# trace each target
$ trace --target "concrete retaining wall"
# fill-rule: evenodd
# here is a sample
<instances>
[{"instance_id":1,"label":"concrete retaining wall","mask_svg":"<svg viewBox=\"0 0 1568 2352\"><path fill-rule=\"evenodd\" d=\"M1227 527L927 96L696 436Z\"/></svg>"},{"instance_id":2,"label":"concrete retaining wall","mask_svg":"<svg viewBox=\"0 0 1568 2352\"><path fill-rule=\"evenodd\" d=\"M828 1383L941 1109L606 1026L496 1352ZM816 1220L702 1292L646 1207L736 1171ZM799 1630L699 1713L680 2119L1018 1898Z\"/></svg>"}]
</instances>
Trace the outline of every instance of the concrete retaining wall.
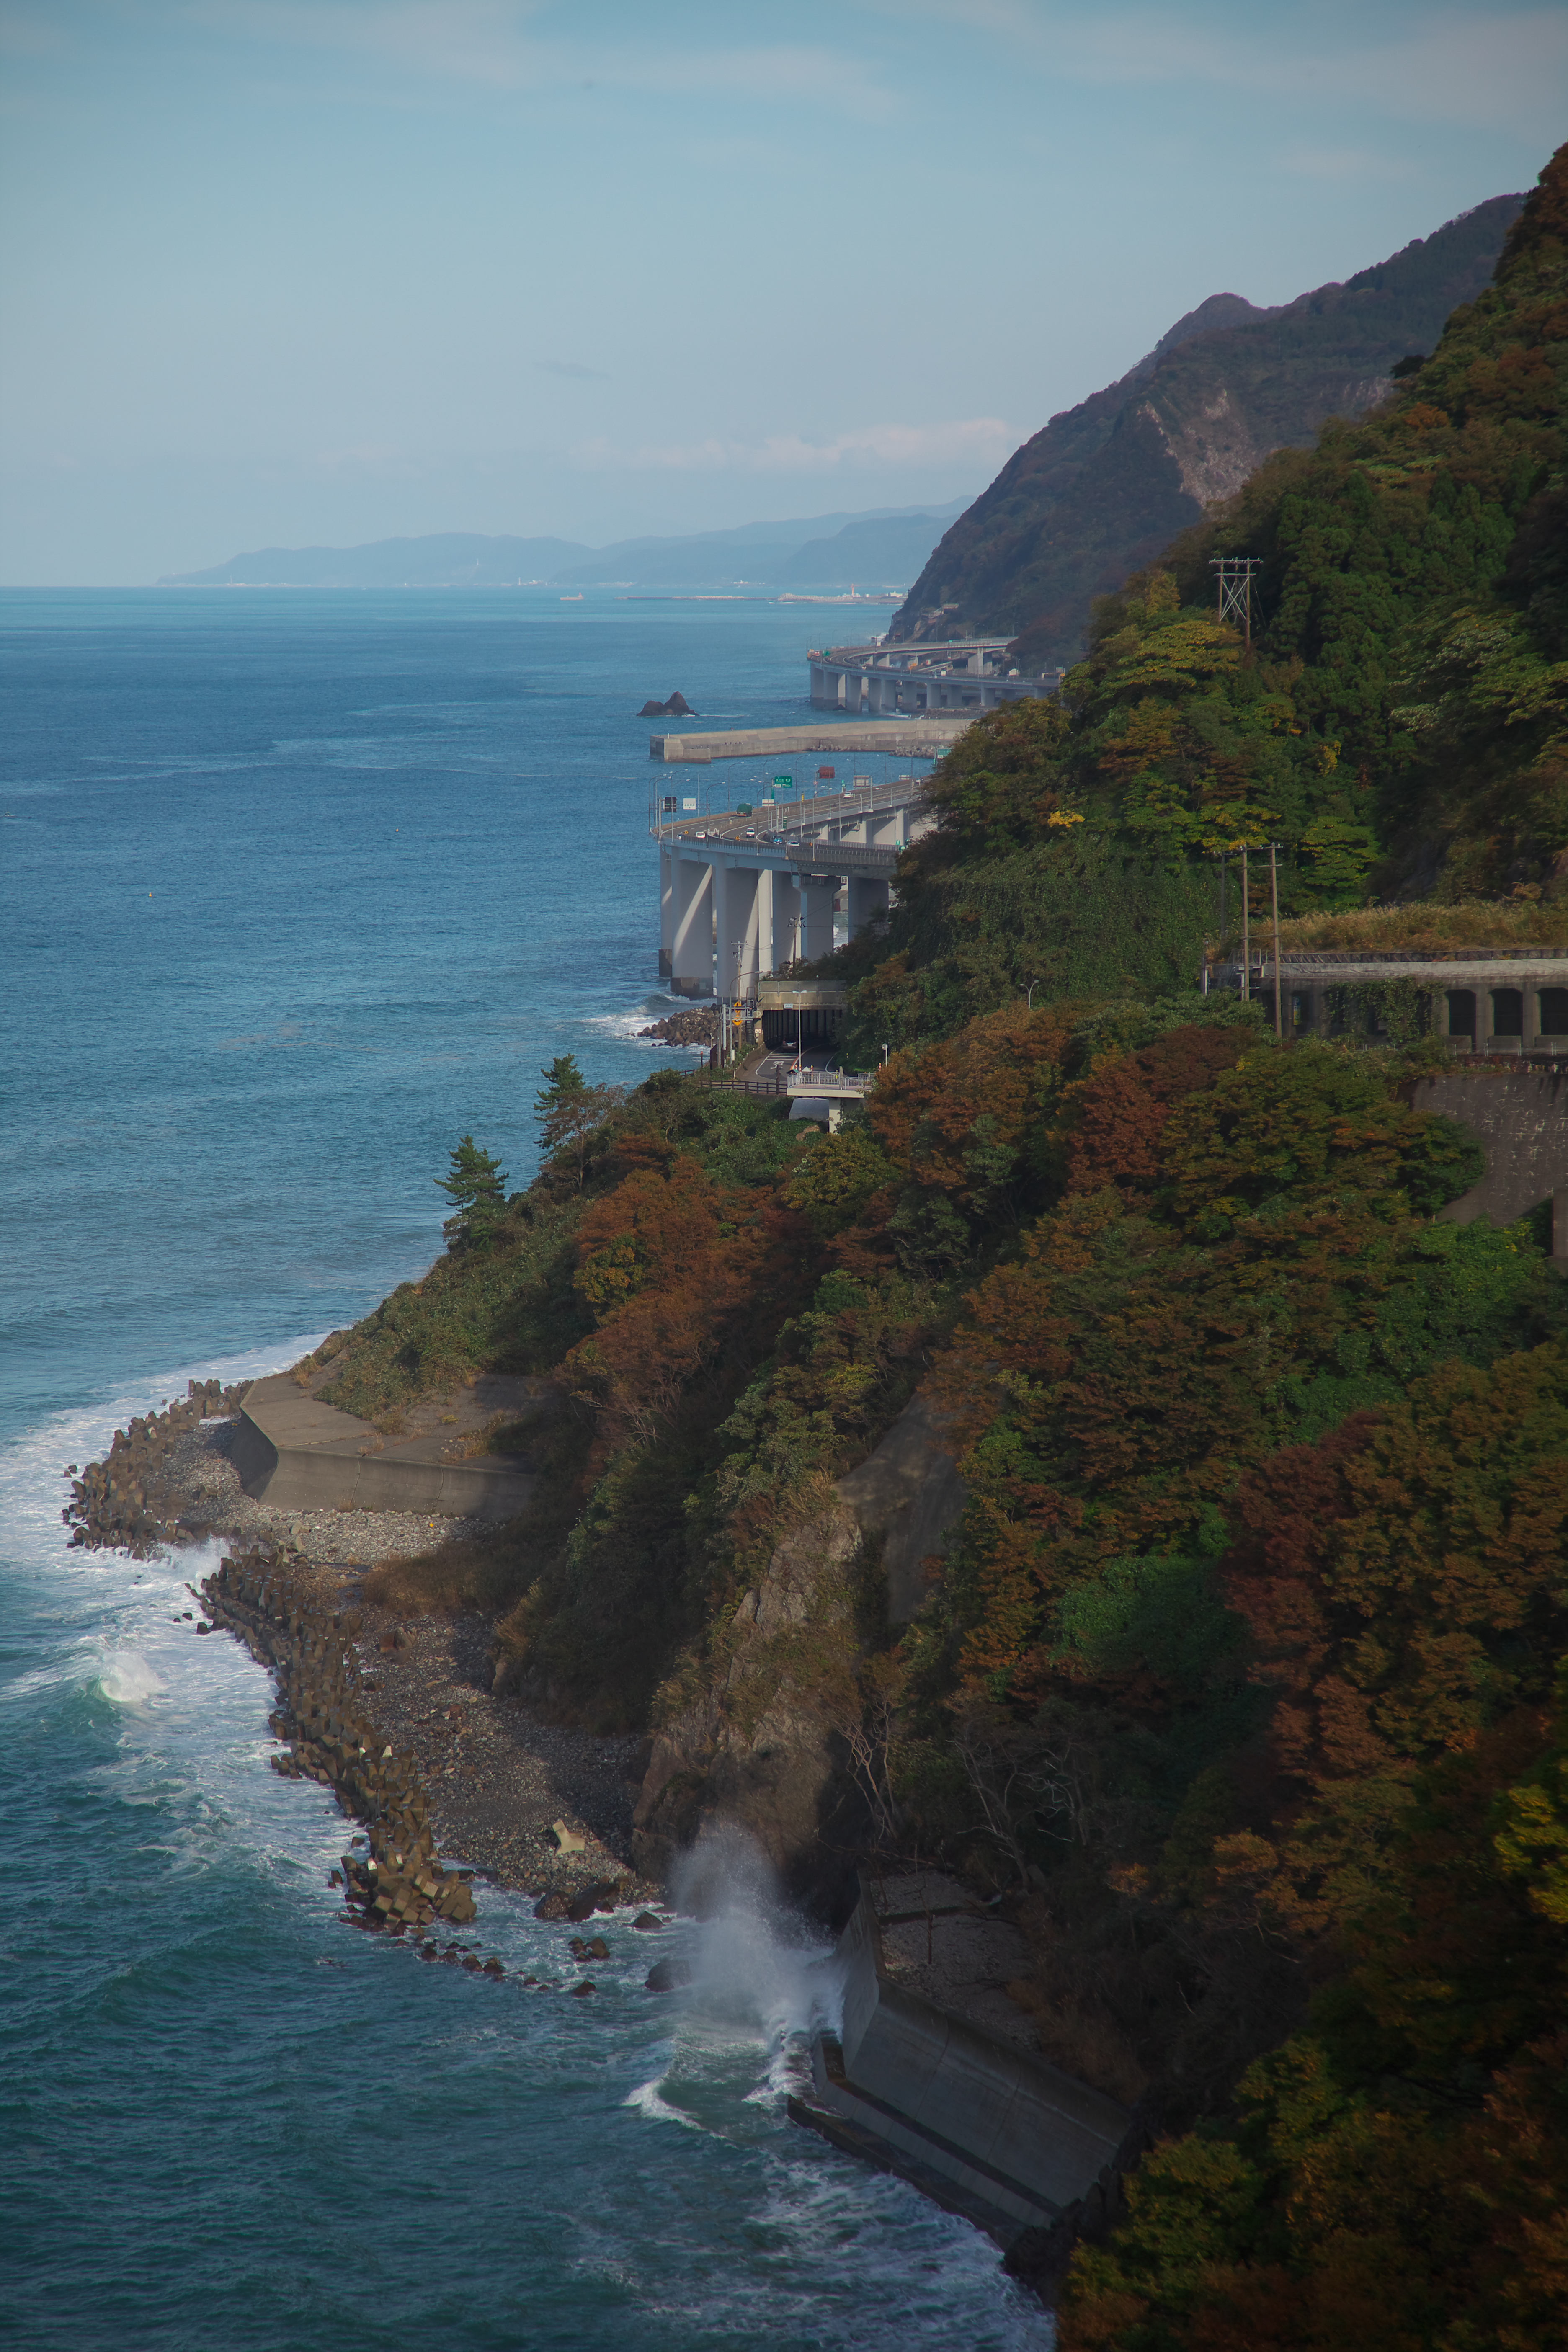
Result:
<instances>
[{"instance_id":1,"label":"concrete retaining wall","mask_svg":"<svg viewBox=\"0 0 1568 2352\"><path fill-rule=\"evenodd\" d=\"M1120 2104L982 2028L889 1980L884 1966L878 1914L864 1884L857 1906L838 1942L846 1977L842 2038L820 2037L814 2051L814 2098L792 2100L790 2114L839 2144L901 2175L1007 2245L1026 2228L1046 2226L1089 2191L1118 2156L1131 2118Z\"/></svg>"},{"instance_id":2,"label":"concrete retaining wall","mask_svg":"<svg viewBox=\"0 0 1568 2352\"><path fill-rule=\"evenodd\" d=\"M534 1475L513 1462L443 1462L392 1450L370 1424L303 1394L285 1374L257 1381L245 1395L230 1452L245 1492L279 1508L307 1510L350 1508L364 1511L399 1511L498 1521L515 1517L525 1508L534 1490Z\"/></svg>"},{"instance_id":3,"label":"concrete retaining wall","mask_svg":"<svg viewBox=\"0 0 1568 2352\"><path fill-rule=\"evenodd\" d=\"M1457 1073L1418 1082L1410 1091L1414 1108L1442 1114L1468 1128L1483 1146L1488 1165L1480 1181L1438 1213L1441 1221L1465 1223L1485 1214L1495 1225L1511 1223L1549 1198L1552 1202L1552 1255L1559 1263L1568 1261L1568 1069L1502 1068Z\"/></svg>"}]
</instances>

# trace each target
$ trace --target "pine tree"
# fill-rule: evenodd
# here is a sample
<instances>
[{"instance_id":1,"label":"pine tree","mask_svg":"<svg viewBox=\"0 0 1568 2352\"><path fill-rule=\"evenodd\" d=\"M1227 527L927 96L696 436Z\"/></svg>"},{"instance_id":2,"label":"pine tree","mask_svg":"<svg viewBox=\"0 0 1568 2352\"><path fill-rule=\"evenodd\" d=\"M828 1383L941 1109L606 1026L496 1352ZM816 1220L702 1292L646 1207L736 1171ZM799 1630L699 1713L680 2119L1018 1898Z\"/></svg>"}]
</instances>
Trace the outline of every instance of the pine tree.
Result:
<instances>
[{"instance_id":1,"label":"pine tree","mask_svg":"<svg viewBox=\"0 0 1568 2352\"><path fill-rule=\"evenodd\" d=\"M451 1152L451 1173L434 1181L453 1204L455 1213L444 1222L443 1230L450 1248L485 1249L492 1243L505 1202L506 1175L496 1159L476 1146L471 1134L467 1134Z\"/></svg>"},{"instance_id":2,"label":"pine tree","mask_svg":"<svg viewBox=\"0 0 1568 2352\"><path fill-rule=\"evenodd\" d=\"M574 1055L558 1055L542 1073L548 1084L535 1096L535 1115L543 1131L547 1148L550 1142L550 1123L572 1099L587 1092L585 1080Z\"/></svg>"},{"instance_id":3,"label":"pine tree","mask_svg":"<svg viewBox=\"0 0 1568 2352\"><path fill-rule=\"evenodd\" d=\"M616 1087L589 1087L574 1055L560 1055L541 1071L548 1084L535 1097L535 1113L546 1157L553 1160L569 1152L574 1156L576 1181L580 1189L584 1179L588 1140L624 1097L624 1089Z\"/></svg>"}]
</instances>

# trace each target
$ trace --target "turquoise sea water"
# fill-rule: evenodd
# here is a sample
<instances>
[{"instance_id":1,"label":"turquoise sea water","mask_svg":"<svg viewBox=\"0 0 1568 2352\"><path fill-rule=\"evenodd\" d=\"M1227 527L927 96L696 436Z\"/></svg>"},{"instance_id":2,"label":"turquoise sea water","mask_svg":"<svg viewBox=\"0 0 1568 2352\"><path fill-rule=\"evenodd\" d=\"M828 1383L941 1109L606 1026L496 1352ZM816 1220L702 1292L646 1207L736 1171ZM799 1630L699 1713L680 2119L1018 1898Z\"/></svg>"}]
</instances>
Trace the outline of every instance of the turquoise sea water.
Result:
<instances>
[{"instance_id":1,"label":"turquoise sea water","mask_svg":"<svg viewBox=\"0 0 1568 2352\"><path fill-rule=\"evenodd\" d=\"M440 1244L436 1171L467 1129L527 1181L539 1066L571 1050L595 1078L636 1079L658 1053L632 1034L658 1008L656 879L645 814L656 782L637 705L679 687L711 722L780 725L800 715L805 653L826 617L769 606L579 604L523 593L361 596L151 592L0 593L5 763L0 793L0 999L6 1109L0 1129L0 1800L7 1832L0 1885L0 2333L37 2352L326 2352L436 2340L463 2347L1037 2347L1050 2331L975 2232L788 2126L782 2108L792 2035L835 2000L831 1970L812 1937L739 1892L724 1920L685 1927L700 1983L675 2005L642 1992L647 1942L619 1928L593 2002L568 2002L431 1968L342 1927L325 1882L345 1827L321 1791L269 1773L267 1677L225 1637L196 1641L177 1612L205 1555L142 1562L66 1549L63 1465L100 1454L116 1424L202 1376L272 1370L426 1265ZM482 1937L509 1964L552 1974L559 1940L521 1900L486 1894Z\"/></svg>"}]
</instances>

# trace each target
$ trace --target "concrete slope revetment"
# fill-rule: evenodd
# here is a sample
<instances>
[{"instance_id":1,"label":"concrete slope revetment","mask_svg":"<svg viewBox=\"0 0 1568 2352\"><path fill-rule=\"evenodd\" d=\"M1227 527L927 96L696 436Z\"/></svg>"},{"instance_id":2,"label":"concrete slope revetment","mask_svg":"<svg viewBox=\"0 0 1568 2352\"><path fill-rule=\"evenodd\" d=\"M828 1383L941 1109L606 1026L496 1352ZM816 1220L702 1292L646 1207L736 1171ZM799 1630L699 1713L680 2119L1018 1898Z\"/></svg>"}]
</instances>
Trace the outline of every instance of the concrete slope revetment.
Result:
<instances>
[{"instance_id":1,"label":"concrete slope revetment","mask_svg":"<svg viewBox=\"0 0 1568 2352\"><path fill-rule=\"evenodd\" d=\"M515 1517L526 1507L534 1488L534 1475L522 1457L493 1455L451 1460L451 1441L427 1433L399 1443L364 1421L311 1396L288 1373L254 1381L245 1395L230 1454L246 1493L280 1508L416 1512L494 1522ZM545 1406L542 1384L519 1381L503 1384L520 1393L500 1401L500 1409L515 1412L519 1419Z\"/></svg>"},{"instance_id":2,"label":"concrete slope revetment","mask_svg":"<svg viewBox=\"0 0 1568 2352\"><path fill-rule=\"evenodd\" d=\"M1134 2118L1118 2101L1055 2068L1016 2037L1025 2022L1016 2011L1011 2032L984 2007L1012 2009L999 1990L977 1986L981 2000L966 1999L962 1965L936 1978L972 2015L933 1999L900 1976L931 1976L931 1969L900 1969L891 1944L902 1931L922 1951L946 1940L1014 1934L971 1901L957 1883L927 1872L909 1880L919 1898L916 1910L900 1909L904 1879L875 1880L861 1873L859 1899L837 1947L845 1979L842 2035L819 2034L813 2046L813 2091L789 2101L790 2116L882 2168L898 2173L949 2210L962 2213L1006 2248L1026 2230L1046 2229L1114 2178ZM978 1969L994 1974L981 1953Z\"/></svg>"}]
</instances>

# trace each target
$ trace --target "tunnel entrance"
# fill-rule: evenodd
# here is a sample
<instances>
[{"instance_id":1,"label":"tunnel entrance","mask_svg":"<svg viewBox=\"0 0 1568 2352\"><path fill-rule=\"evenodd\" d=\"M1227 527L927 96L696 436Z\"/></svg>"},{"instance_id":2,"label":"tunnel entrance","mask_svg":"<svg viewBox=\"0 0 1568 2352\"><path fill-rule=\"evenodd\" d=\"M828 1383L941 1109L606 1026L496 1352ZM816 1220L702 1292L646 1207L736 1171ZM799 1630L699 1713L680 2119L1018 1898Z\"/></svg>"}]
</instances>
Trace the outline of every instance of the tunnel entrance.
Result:
<instances>
[{"instance_id":1,"label":"tunnel entrance","mask_svg":"<svg viewBox=\"0 0 1568 2352\"><path fill-rule=\"evenodd\" d=\"M771 1050L794 1049L797 1043L809 1049L835 1045L844 1018L841 1009L817 1006L785 1007L763 1009L761 1014L763 1043Z\"/></svg>"}]
</instances>

